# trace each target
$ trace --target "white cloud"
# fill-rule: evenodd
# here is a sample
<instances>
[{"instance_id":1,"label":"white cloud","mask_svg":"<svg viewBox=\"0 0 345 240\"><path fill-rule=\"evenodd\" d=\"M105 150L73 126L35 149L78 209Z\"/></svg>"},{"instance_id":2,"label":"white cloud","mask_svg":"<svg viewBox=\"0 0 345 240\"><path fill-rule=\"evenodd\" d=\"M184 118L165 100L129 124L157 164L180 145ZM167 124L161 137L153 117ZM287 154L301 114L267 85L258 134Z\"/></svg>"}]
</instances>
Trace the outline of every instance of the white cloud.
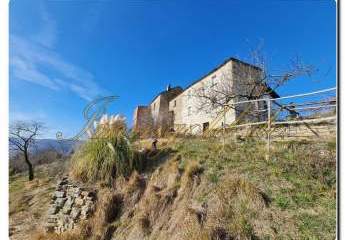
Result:
<instances>
[{"instance_id":1,"label":"white cloud","mask_svg":"<svg viewBox=\"0 0 345 240\"><path fill-rule=\"evenodd\" d=\"M42 9L42 19L44 23L42 29L35 35L25 38L15 34L10 34L10 72L15 78L45 87L55 91L68 90L73 92L82 98L88 101L97 96L103 95L107 92L97 84L92 73L65 60L57 53L52 49L57 39L56 36L56 24L44 9Z\"/></svg>"},{"instance_id":2,"label":"white cloud","mask_svg":"<svg viewBox=\"0 0 345 240\"><path fill-rule=\"evenodd\" d=\"M16 78L40 85L49 88L53 90L58 90L59 86L47 76L39 71L37 70L37 66L31 62L26 59L24 59L20 56L16 55L11 57L10 64L13 68L13 73Z\"/></svg>"}]
</instances>

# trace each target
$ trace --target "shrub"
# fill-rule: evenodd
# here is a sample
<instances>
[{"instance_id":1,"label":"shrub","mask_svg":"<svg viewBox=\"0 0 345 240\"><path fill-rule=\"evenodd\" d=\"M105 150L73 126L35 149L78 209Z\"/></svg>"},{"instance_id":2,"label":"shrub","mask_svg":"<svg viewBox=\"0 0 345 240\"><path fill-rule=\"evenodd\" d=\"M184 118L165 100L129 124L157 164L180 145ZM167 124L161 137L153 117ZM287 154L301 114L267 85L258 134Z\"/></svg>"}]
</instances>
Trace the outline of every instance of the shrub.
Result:
<instances>
[{"instance_id":1,"label":"shrub","mask_svg":"<svg viewBox=\"0 0 345 240\"><path fill-rule=\"evenodd\" d=\"M110 124L105 124L104 120L97 128L92 137L83 145L77 151L72 158L72 175L84 181L89 181L102 180L111 183L116 176L127 176L133 171L133 152L126 136L125 124L110 121Z\"/></svg>"},{"instance_id":2,"label":"shrub","mask_svg":"<svg viewBox=\"0 0 345 240\"><path fill-rule=\"evenodd\" d=\"M104 180L109 182L117 176L123 175L124 176L128 176L130 172L132 165L131 161L132 157L132 152L128 143L124 135L118 134L119 135L110 136L106 138L91 139L84 144L72 157L72 174L76 177L84 181Z\"/></svg>"}]
</instances>

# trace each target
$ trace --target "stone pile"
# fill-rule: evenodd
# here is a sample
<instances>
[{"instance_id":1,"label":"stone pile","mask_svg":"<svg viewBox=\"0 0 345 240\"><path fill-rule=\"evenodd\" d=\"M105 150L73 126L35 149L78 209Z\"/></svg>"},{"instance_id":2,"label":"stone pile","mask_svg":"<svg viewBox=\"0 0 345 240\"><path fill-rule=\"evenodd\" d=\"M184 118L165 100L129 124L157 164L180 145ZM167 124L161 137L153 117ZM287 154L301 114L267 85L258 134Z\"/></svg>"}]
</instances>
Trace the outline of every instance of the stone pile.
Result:
<instances>
[{"instance_id":1,"label":"stone pile","mask_svg":"<svg viewBox=\"0 0 345 240\"><path fill-rule=\"evenodd\" d=\"M45 226L46 232L55 232L60 233L69 230L73 229L77 223L81 220L87 219L94 210L96 197L96 192L92 190L87 190L84 188L80 187L74 183L70 182L68 178L64 176L57 184L56 191L52 194L51 205L48 211L47 221Z\"/></svg>"}]
</instances>

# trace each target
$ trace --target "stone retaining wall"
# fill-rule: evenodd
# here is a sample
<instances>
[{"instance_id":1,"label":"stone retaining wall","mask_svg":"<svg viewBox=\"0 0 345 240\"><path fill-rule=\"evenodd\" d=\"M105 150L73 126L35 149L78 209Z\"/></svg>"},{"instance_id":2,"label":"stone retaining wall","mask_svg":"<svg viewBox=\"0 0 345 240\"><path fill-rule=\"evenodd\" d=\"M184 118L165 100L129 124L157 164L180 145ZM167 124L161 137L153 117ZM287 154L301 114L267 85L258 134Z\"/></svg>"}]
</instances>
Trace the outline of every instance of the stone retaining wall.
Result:
<instances>
[{"instance_id":1,"label":"stone retaining wall","mask_svg":"<svg viewBox=\"0 0 345 240\"><path fill-rule=\"evenodd\" d=\"M271 140L282 140L305 139L317 139L321 140L321 138L326 139L336 136L337 125L334 123L328 123L314 124L311 123L307 124L291 124L284 126L271 126ZM249 136L256 137L266 141L267 135L267 130L266 126L262 127L248 126L243 126L245 127L231 129L227 129L226 137L231 137L235 138L239 136L240 137L245 138ZM222 137L222 131L219 131L218 136Z\"/></svg>"},{"instance_id":2,"label":"stone retaining wall","mask_svg":"<svg viewBox=\"0 0 345 240\"><path fill-rule=\"evenodd\" d=\"M46 224L45 225L45 230L48 232L55 232L60 233L69 230L73 229L77 223L81 220L87 219L94 210L95 207L96 193L94 190L87 189L79 186L75 183L71 182L67 177L65 177L58 181L56 188L56 191L52 194L51 205L48 211Z\"/></svg>"}]
</instances>

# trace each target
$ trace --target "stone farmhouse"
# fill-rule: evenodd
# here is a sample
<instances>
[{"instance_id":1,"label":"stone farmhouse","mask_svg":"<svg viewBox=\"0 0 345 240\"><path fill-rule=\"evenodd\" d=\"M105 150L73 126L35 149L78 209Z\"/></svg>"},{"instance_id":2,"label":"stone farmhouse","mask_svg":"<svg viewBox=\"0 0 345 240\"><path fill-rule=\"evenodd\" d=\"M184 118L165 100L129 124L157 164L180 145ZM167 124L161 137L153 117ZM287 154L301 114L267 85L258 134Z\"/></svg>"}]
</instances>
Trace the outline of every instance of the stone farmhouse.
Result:
<instances>
[{"instance_id":1,"label":"stone farmhouse","mask_svg":"<svg viewBox=\"0 0 345 240\"><path fill-rule=\"evenodd\" d=\"M262 84L257 86L258 80L261 77L262 71L259 67L246 63L235 58L229 58L223 63L199 79L195 81L185 88L168 86L166 90L158 94L151 102L148 106L137 106L134 112L134 121L133 130L142 135L152 135L153 129L157 135L163 135L168 131L177 132L188 129L193 134L201 133L210 128L220 128L237 120L241 116L242 119L244 109L248 109L248 104L251 104L253 109L266 109L267 107L264 101L239 105L235 108L227 109L221 121L214 123L214 121L222 110L219 106L202 107L206 105L198 94L201 92L217 92L217 88L236 94L236 97L230 99L226 102L231 103L249 99L245 97L252 94L253 89L263 91L268 94L260 95L261 98L275 98L280 96L268 86ZM256 115L254 116L247 114L247 120L253 120L252 118L259 118L256 120L265 120L265 115ZM219 95L223 94L220 91Z\"/></svg>"},{"instance_id":2,"label":"stone farmhouse","mask_svg":"<svg viewBox=\"0 0 345 240\"><path fill-rule=\"evenodd\" d=\"M150 135L154 130L158 131L158 134L162 134L170 129L174 125L173 119L172 112L169 112L169 102L184 91L181 87L177 87L171 88L169 84L166 90L158 94L151 102L148 106L136 106L134 113L134 124L133 129L138 133L145 136Z\"/></svg>"}]
</instances>

